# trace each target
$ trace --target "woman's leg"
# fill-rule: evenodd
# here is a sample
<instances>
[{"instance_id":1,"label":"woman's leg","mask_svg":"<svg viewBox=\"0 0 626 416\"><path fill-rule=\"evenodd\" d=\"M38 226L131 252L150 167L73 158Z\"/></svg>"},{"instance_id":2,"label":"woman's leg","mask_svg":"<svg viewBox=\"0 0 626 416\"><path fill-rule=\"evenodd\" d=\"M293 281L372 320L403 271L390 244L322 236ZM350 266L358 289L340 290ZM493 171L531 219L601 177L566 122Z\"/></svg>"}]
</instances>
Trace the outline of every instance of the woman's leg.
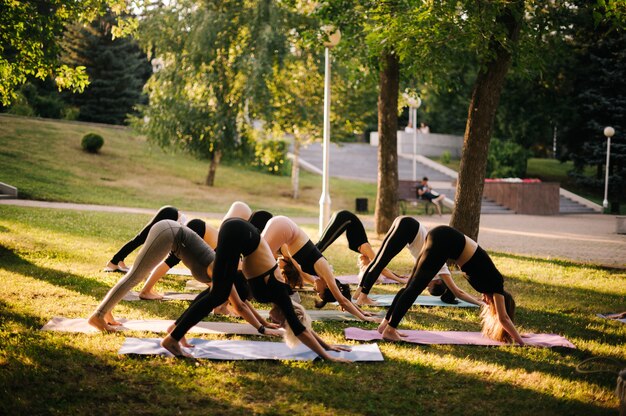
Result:
<instances>
[{"instance_id":1,"label":"woman's leg","mask_svg":"<svg viewBox=\"0 0 626 416\"><path fill-rule=\"evenodd\" d=\"M346 210L342 210L335 213L329 222L320 239L316 245L320 252L324 251L345 231L348 240L349 248L358 253L361 245L368 242L366 233L362 223L354 214Z\"/></svg>"},{"instance_id":2,"label":"woman's leg","mask_svg":"<svg viewBox=\"0 0 626 416\"><path fill-rule=\"evenodd\" d=\"M374 284L384 269L389 263L405 246L413 241L417 235L420 225L418 221L410 217L398 217L393 223L384 240L382 245L374 259L368 266L360 283L361 293L368 294Z\"/></svg>"},{"instance_id":3,"label":"woman's leg","mask_svg":"<svg viewBox=\"0 0 626 416\"><path fill-rule=\"evenodd\" d=\"M112 288L109 291L92 316L95 323L103 321L105 315L109 314L114 307L129 291L149 274L167 255L171 250L177 234L182 226L175 221L165 220L154 225L148 234L146 242L140 251L131 270Z\"/></svg>"},{"instance_id":4,"label":"woman's leg","mask_svg":"<svg viewBox=\"0 0 626 416\"><path fill-rule=\"evenodd\" d=\"M222 223L219 233L212 279L212 286L199 295L190 307L181 315L175 328L170 335L175 341L179 341L186 333L192 327L209 314L213 309L226 301L230 294L232 286L236 276L240 256L250 254L259 245L260 237L256 228L244 220L232 218Z\"/></svg>"},{"instance_id":5,"label":"woman's leg","mask_svg":"<svg viewBox=\"0 0 626 416\"><path fill-rule=\"evenodd\" d=\"M418 260L410 279L404 291L398 293L394 299L392 306L388 309L385 320L389 322L389 327L396 328L403 317L413 304L419 294L425 289L428 284L436 275L448 258L454 258L457 253L452 254L450 251L450 246L445 238L445 234L430 231Z\"/></svg>"},{"instance_id":6,"label":"woman's leg","mask_svg":"<svg viewBox=\"0 0 626 416\"><path fill-rule=\"evenodd\" d=\"M114 265L117 266L119 262L124 261L127 256L145 242L151 228L158 222L162 220L168 220L177 221L179 213L177 209L171 206L165 206L160 209L148 224L131 240L124 245L112 258L110 262Z\"/></svg>"}]
</instances>

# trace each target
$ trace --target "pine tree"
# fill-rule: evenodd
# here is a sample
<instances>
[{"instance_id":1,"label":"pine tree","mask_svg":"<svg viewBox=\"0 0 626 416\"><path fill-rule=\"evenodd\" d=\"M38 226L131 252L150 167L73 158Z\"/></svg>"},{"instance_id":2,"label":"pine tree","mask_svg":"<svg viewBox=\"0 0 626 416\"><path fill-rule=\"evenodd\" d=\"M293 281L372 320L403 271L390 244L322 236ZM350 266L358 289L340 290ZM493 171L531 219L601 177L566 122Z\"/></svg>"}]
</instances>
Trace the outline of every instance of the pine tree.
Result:
<instances>
[{"instance_id":1,"label":"pine tree","mask_svg":"<svg viewBox=\"0 0 626 416\"><path fill-rule=\"evenodd\" d=\"M134 107L146 100L142 93L143 86L151 72L151 67L145 55L132 38L112 38L111 29L115 21L110 13L85 27L72 27L67 33L64 44L65 60L77 65L85 65L91 83L82 94L72 94L68 101L80 108L79 120L112 124L123 124L129 114L135 114Z\"/></svg>"},{"instance_id":2,"label":"pine tree","mask_svg":"<svg viewBox=\"0 0 626 416\"><path fill-rule=\"evenodd\" d=\"M598 36L597 40L581 53L575 98L574 102L579 110L578 114L573 114L570 128L566 133L570 155L575 167L571 174L577 182L596 194L602 194L605 180L604 171L607 144L603 132L604 126L613 126L616 132L611 144L611 152L608 199L611 203L611 212L619 212L619 203L626 201L626 86L623 81L626 76L626 32L609 29ZM595 167L595 175L590 177L584 173L586 167Z\"/></svg>"}]
</instances>

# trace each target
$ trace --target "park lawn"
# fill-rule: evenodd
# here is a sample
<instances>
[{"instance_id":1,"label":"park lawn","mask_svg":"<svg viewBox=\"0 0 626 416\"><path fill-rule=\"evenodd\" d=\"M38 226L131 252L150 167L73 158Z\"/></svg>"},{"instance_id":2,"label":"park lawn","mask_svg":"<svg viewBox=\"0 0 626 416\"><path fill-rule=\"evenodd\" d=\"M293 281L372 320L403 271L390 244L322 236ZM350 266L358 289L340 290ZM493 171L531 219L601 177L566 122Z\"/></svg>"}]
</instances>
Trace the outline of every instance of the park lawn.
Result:
<instances>
[{"instance_id":1,"label":"park lawn","mask_svg":"<svg viewBox=\"0 0 626 416\"><path fill-rule=\"evenodd\" d=\"M187 211L224 213L233 201L240 199L245 201L254 209L272 207L272 213L299 216L317 216L321 191L321 177L301 171L299 200L291 199L291 177L271 175L233 164L222 164L218 167L214 188L203 185L210 164L205 160L199 160L183 152L165 151L151 144L128 128L95 124L0 115L0 181L18 187L20 198L29 199L157 209L163 205L170 204ZM332 178L330 183L333 209L354 209L356 197L369 198L372 208L376 193L376 184ZM99 154L90 154L81 150L80 143L81 137L90 131L103 135L105 143Z\"/></svg>"},{"instance_id":2,"label":"park lawn","mask_svg":"<svg viewBox=\"0 0 626 416\"><path fill-rule=\"evenodd\" d=\"M516 295L518 306L517 322L522 332L560 333L578 346L578 350L517 347L425 346L379 343L386 362L343 364L320 362L237 361L233 362L206 361L190 362L159 357L138 358L116 355L125 334L62 334L37 330L53 316L87 317L120 275L100 272L110 255L146 222L149 216L0 206L0 414L218 414L373 415L428 414L552 415L556 414L599 415L616 414L617 400L613 394L617 375L609 373L578 374L575 366L588 357L606 357L621 361L626 367L626 324L597 318L595 313L615 311L624 307L626 272L560 261L550 261L520 256L493 254L494 262L507 277L506 287ZM401 328L479 331L477 310L449 308L414 308L402 323ZM122 302L114 311L116 317L174 319L186 308L185 302ZM355 258L342 237L326 254L338 274L356 273ZM341 333L348 323L313 323L322 337L334 343L347 343ZM407 252L390 265L395 272L408 273L412 264ZM182 290L184 278L169 275L158 288ZM375 287L374 292L398 290L387 285ZM132 336L155 337L148 333L128 333ZM374 328L374 324L356 323L359 327ZM310 308L313 300L306 298L305 305ZM312 226L304 229L315 237ZM373 238L373 245L379 246L381 241ZM225 337L205 336L211 340Z\"/></svg>"}]
</instances>

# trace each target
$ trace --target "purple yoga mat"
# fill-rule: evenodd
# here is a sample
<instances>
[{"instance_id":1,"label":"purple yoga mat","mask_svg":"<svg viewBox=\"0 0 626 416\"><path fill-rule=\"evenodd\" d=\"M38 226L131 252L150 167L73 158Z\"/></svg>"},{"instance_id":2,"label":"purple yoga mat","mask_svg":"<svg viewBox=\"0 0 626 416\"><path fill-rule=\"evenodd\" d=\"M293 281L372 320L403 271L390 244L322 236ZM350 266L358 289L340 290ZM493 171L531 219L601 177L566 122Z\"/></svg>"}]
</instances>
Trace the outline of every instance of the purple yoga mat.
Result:
<instances>
[{"instance_id":1,"label":"purple yoga mat","mask_svg":"<svg viewBox=\"0 0 626 416\"><path fill-rule=\"evenodd\" d=\"M399 330L409 335L403 339L407 342L419 344L447 344L470 345L495 346L507 345L507 344L486 338L479 332L446 331ZM524 341L529 345L541 347L561 347L576 348L573 344L563 337L555 334L524 334ZM363 341L382 340L381 334L376 330L365 330L354 327L349 327L345 329L345 335L346 339Z\"/></svg>"}]
</instances>

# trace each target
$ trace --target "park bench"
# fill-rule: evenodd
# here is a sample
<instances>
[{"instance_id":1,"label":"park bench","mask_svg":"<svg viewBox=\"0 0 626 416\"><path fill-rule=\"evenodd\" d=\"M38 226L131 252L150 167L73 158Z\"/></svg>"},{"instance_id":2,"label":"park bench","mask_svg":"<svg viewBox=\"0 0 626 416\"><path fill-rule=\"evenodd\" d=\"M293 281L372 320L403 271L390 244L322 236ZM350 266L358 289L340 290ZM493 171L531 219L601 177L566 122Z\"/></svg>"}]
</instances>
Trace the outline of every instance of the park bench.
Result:
<instances>
[{"instance_id":1,"label":"park bench","mask_svg":"<svg viewBox=\"0 0 626 416\"><path fill-rule=\"evenodd\" d=\"M435 212L434 204L429 201L418 197L416 189L421 182L420 181L406 180L398 180L398 196L400 211L402 215L406 215L407 210L411 206L423 206L426 215L430 215ZM433 208L431 213L429 208Z\"/></svg>"}]
</instances>

